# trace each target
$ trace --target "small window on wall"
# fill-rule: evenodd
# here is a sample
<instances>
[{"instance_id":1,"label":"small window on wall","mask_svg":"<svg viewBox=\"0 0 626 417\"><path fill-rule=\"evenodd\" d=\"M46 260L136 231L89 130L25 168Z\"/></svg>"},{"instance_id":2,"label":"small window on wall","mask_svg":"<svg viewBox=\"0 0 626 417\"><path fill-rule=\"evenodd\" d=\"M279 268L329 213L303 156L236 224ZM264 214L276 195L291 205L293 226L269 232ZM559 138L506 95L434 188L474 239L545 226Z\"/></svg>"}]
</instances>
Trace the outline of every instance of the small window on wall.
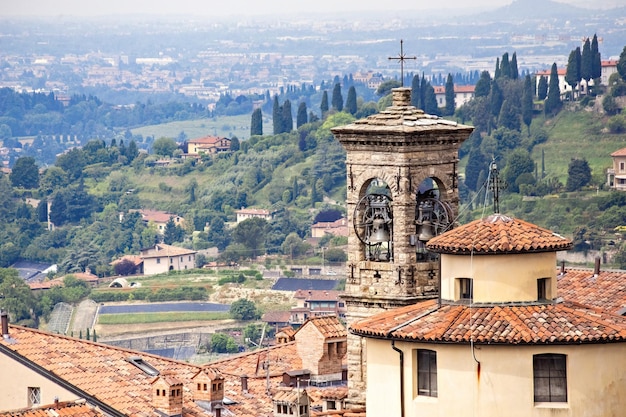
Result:
<instances>
[{"instance_id":1,"label":"small window on wall","mask_svg":"<svg viewBox=\"0 0 626 417\"><path fill-rule=\"evenodd\" d=\"M28 405L29 407L41 405L41 391L40 387L28 387Z\"/></svg>"},{"instance_id":2,"label":"small window on wall","mask_svg":"<svg viewBox=\"0 0 626 417\"><path fill-rule=\"evenodd\" d=\"M549 278L541 278L537 280L537 299L540 301L544 301L549 299L548 288L549 282Z\"/></svg>"},{"instance_id":3,"label":"small window on wall","mask_svg":"<svg viewBox=\"0 0 626 417\"><path fill-rule=\"evenodd\" d=\"M417 392L419 396L424 396L437 397L437 359L435 351L421 349L417 351L417 364L418 388Z\"/></svg>"},{"instance_id":4,"label":"small window on wall","mask_svg":"<svg viewBox=\"0 0 626 417\"><path fill-rule=\"evenodd\" d=\"M567 402L567 386L566 363L566 355L560 354L541 354L533 356L534 402Z\"/></svg>"},{"instance_id":5,"label":"small window on wall","mask_svg":"<svg viewBox=\"0 0 626 417\"><path fill-rule=\"evenodd\" d=\"M457 300L464 300L471 301L473 298L473 279L469 278L457 278L457 283L458 293Z\"/></svg>"}]
</instances>

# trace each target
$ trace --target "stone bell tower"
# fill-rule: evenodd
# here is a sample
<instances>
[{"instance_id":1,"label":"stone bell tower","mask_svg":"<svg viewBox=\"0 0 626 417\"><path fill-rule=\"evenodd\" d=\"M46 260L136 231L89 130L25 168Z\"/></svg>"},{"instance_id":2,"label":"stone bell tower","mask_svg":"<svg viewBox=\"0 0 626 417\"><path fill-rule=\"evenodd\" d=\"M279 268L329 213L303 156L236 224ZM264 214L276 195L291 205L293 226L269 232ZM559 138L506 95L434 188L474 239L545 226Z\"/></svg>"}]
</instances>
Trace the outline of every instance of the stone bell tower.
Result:
<instances>
[{"instance_id":1,"label":"stone bell tower","mask_svg":"<svg viewBox=\"0 0 626 417\"><path fill-rule=\"evenodd\" d=\"M436 297L438 293L439 263L437 255L426 251L425 243L431 238L453 227L458 211L458 189L457 185L458 149L474 128L429 115L410 105L411 88L398 88L393 90L393 105L384 111L348 125L333 128L332 132L347 151L347 215L349 223L348 254L346 289L343 297L346 303L348 325L355 321L385 310L411 304L423 299ZM351 407L365 406L366 387L365 342L360 337L348 334L348 402Z\"/></svg>"}]
</instances>

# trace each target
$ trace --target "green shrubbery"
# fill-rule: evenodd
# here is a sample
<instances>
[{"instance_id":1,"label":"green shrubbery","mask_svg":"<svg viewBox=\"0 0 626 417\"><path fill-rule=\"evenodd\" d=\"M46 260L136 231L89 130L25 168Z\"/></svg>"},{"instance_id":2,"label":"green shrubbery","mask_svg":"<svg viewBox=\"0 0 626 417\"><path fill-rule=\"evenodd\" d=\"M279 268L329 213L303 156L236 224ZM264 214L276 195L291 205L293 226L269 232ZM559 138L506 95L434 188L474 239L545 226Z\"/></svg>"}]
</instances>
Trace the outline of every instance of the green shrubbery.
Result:
<instances>
[{"instance_id":1,"label":"green shrubbery","mask_svg":"<svg viewBox=\"0 0 626 417\"><path fill-rule=\"evenodd\" d=\"M161 288L155 291L147 288L140 288L132 290L102 291L92 293L91 298L97 302L113 302L139 300L151 302L177 301L186 300L195 301L207 299L208 293L206 287L197 287L181 286L183 287L165 288Z\"/></svg>"}]
</instances>

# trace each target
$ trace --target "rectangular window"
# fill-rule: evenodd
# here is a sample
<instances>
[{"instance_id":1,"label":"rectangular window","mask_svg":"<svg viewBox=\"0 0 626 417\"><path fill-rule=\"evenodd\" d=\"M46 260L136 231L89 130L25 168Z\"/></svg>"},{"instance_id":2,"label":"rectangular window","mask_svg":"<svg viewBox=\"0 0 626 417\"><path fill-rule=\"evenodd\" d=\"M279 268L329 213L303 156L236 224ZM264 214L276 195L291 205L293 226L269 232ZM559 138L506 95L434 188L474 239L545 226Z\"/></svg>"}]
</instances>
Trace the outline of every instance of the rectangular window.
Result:
<instances>
[{"instance_id":1,"label":"rectangular window","mask_svg":"<svg viewBox=\"0 0 626 417\"><path fill-rule=\"evenodd\" d=\"M417 358L418 388L418 395L423 396L437 397L437 367L436 352L431 350L425 350L421 349L417 351Z\"/></svg>"},{"instance_id":2,"label":"rectangular window","mask_svg":"<svg viewBox=\"0 0 626 417\"><path fill-rule=\"evenodd\" d=\"M40 387L28 387L28 405L29 407L41 405L41 391Z\"/></svg>"},{"instance_id":3,"label":"rectangular window","mask_svg":"<svg viewBox=\"0 0 626 417\"><path fill-rule=\"evenodd\" d=\"M156 258L156 263L159 264L161 263L161 259L160 258Z\"/></svg>"},{"instance_id":4,"label":"rectangular window","mask_svg":"<svg viewBox=\"0 0 626 417\"><path fill-rule=\"evenodd\" d=\"M541 278L537 280L537 299L541 301L543 300L547 300L548 298L548 286L549 278Z\"/></svg>"},{"instance_id":5,"label":"rectangular window","mask_svg":"<svg viewBox=\"0 0 626 417\"><path fill-rule=\"evenodd\" d=\"M566 355L561 354L542 354L533 356L534 402L567 402Z\"/></svg>"},{"instance_id":6,"label":"rectangular window","mask_svg":"<svg viewBox=\"0 0 626 417\"><path fill-rule=\"evenodd\" d=\"M625 164L624 162L620 162L619 166L620 166L619 170L622 171L626 170L625 169Z\"/></svg>"},{"instance_id":7,"label":"rectangular window","mask_svg":"<svg viewBox=\"0 0 626 417\"><path fill-rule=\"evenodd\" d=\"M473 280L470 278L458 278L458 300L473 300Z\"/></svg>"}]
</instances>

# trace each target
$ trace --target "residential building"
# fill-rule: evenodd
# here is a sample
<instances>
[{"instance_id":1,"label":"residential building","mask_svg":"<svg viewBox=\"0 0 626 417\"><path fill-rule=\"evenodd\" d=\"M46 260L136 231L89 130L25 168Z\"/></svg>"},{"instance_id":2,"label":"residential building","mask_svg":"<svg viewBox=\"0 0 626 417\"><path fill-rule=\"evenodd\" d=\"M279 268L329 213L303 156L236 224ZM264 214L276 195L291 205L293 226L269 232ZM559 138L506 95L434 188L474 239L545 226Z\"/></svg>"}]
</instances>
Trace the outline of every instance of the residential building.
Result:
<instances>
[{"instance_id":1,"label":"residential building","mask_svg":"<svg viewBox=\"0 0 626 417\"><path fill-rule=\"evenodd\" d=\"M238 223L248 219L255 218L260 218L269 221L272 219L272 213L268 210L264 209L246 208L242 207L240 210L236 210L237 222Z\"/></svg>"},{"instance_id":2,"label":"residential building","mask_svg":"<svg viewBox=\"0 0 626 417\"><path fill-rule=\"evenodd\" d=\"M297 290L294 295L297 305L290 310L290 316L289 323L292 325L300 325L310 318L330 315L345 318L346 309L345 302L340 299L340 292L333 290Z\"/></svg>"},{"instance_id":3,"label":"residential building","mask_svg":"<svg viewBox=\"0 0 626 417\"><path fill-rule=\"evenodd\" d=\"M140 213L142 218L143 222L149 225L154 225L160 234L164 234L167 224L171 219L175 225L180 227L184 227L185 223L184 218L174 213L159 210L149 209L141 209L136 211ZM120 214L120 218L123 219L123 214Z\"/></svg>"},{"instance_id":4,"label":"residential building","mask_svg":"<svg viewBox=\"0 0 626 417\"><path fill-rule=\"evenodd\" d=\"M454 85L455 108L460 107L470 101L474 96L475 85ZM446 106L445 86L434 86L435 95L438 107L442 108Z\"/></svg>"},{"instance_id":5,"label":"residential building","mask_svg":"<svg viewBox=\"0 0 626 417\"><path fill-rule=\"evenodd\" d=\"M167 271L178 271L195 268L195 261L196 251L160 243L150 248L140 250L140 256L143 261L143 270L145 275L150 275L169 272Z\"/></svg>"},{"instance_id":6,"label":"residential building","mask_svg":"<svg viewBox=\"0 0 626 417\"><path fill-rule=\"evenodd\" d=\"M349 227L345 292L341 295L346 304L346 320L349 326L362 319L387 310L414 304L423 299L437 297L438 291L439 262L436 255L426 250L425 245L429 239L453 225L459 200L457 178L458 150L462 142L468 138L474 128L424 113L410 104L411 88L397 88L392 90L392 105L379 113L343 126L330 129L346 151L347 183L347 211ZM365 406L367 365L366 348L360 335L348 334L348 375L349 393L346 402L350 409ZM389 415L385 412L371 415Z\"/></svg>"},{"instance_id":7,"label":"residential building","mask_svg":"<svg viewBox=\"0 0 626 417\"><path fill-rule=\"evenodd\" d=\"M228 151L230 150L231 143L231 139L222 137L212 136L205 136L207 137L198 138L187 141L187 153L191 155L212 154Z\"/></svg>"},{"instance_id":8,"label":"residential building","mask_svg":"<svg viewBox=\"0 0 626 417\"><path fill-rule=\"evenodd\" d=\"M601 84L607 86L609 85L609 79L612 74L617 73L617 68L618 60L602 60L601 63Z\"/></svg>"},{"instance_id":9,"label":"residential building","mask_svg":"<svg viewBox=\"0 0 626 417\"><path fill-rule=\"evenodd\" d=\"M311 236L314 238L321 238L326 235L341 236L348 236L348 227L346 218L343 217L332 222L317 222L311 226Z\"/></svg>"},{"instance_id":10,"label":"residential building","mask_svg":"<svg viewBox=\"0 0 626 417\"><path fill-rule=\"evenodd\" d=\"M372 415L466 415L527 417L553 415L572 416L617 416L622 414L626 404L623 380L626 367L626 317L614 314L615 305L607 311L597 304L588 306L562 298L557 285L556 252L572 248L571 241L546 229L498 213L433 237L427 244L428 249L441 255L440 297L380 313L353 324L350 331L364 338L367 348L367 414ZM566 279L572 284L580 274Z\"/></svg>"},{"instance_id":11,"label":"residential building","mask_svg":"<svg viewBox=\"0 0 626 417\"><path fill-rule=\"evenodd\" d=\"M8 324L8 315L3 312L0 345L0 370L13 378L0 378L0 411L21 410L2 414L17 417L56 417L60 415L94 417L102 415L117 417L135 415L163 417L238 416L254 416L267 417L275 415L277 404L298 404L297 412L318 415L323 406L324 391L333 390L331 396L340 397L346 393L346 386L325 386L334 383L341 383L345 361L346 330L335 317L321 317L308 321L295 333L295 340L272 347L243 353L202 366L191 364L131 350ZM310 403L306 410L298 407L305 404L304 399L287 393L302 394L305 387ZM289 372L296 374L295 385L284 385L284 374ZM354 417L364 417L363 411L352 410ZM36 414L29 414L27 408L39 410ZM296 377L305 374L309 376L306 380ZM310 369L303 373L296 370L303 370L305 366Z\"/></svg>"},{"instance_id":12,"label":"residential building","mask_svg":"<svg viewBox=\"0 0 626 417\"><path fill-rule=\"evenodd\" d=\"M610 155L612 159L612 168L607 168L607 185L611 188L622 191L626 190L626 148L622 148L614 152Z\"/></svg>"},{"instance_id":13,"label":"residential building","mask_svg":"<svg viewBox=\"0 0 626 417\"><path fill-rule=\"evenodd\" d=\"M560 95L563 96L572 91L572 87L565 81L566 68L557 68L557 71L559 83L559 87ZM551 75L551 71L550 69L544 70L536 72L536 88L538 88L540 77L545 77L547 81L548 85L549 85Z\"/></svg>"}]
</instances>

